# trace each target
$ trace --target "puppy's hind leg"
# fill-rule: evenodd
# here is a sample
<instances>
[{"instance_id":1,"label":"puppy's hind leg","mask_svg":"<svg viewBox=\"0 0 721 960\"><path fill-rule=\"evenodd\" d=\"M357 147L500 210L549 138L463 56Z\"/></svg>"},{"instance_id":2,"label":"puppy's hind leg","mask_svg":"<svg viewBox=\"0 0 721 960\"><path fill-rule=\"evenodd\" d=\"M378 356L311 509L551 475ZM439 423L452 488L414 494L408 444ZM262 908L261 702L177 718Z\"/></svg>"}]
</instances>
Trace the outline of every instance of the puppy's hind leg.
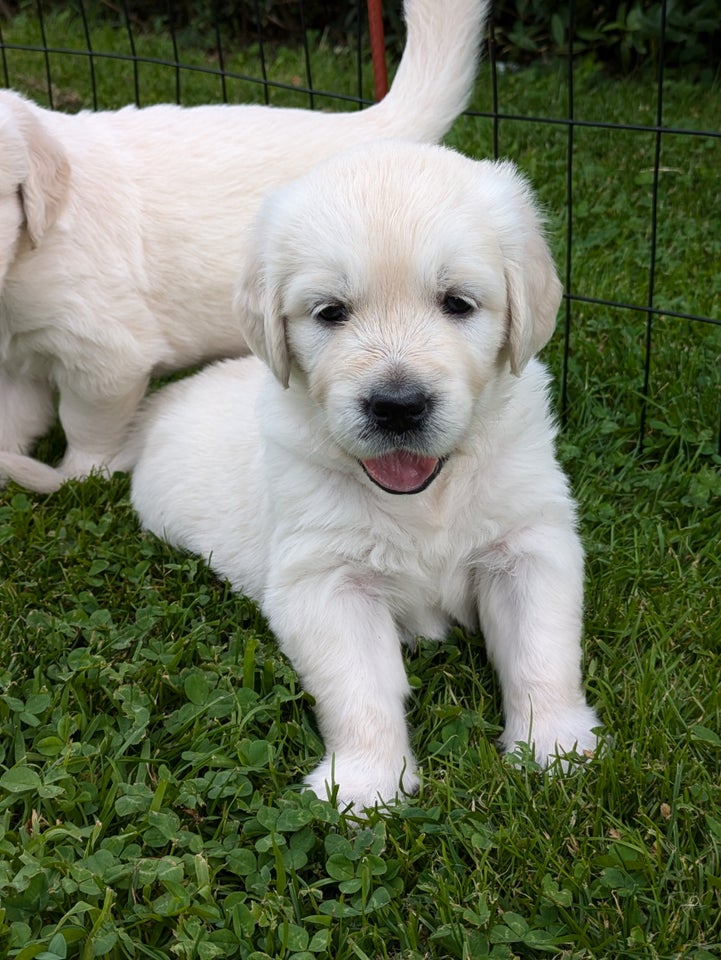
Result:
<instances>
[{"instance_id":1,"label":"puppy's hind leg","mask_svg":"<svg viewBox=\"0 0 721 960\"><path fill-rule=\"evenodd\" d=\"M124 383L124 392L116 391L114 395L99 397L77 391L67 382L60 384L59 416L66 435L67 446L65 455L58 469L65 479L87 477L93 470L110 473L127 436L129 426L135 415L146 390L148 377L144 376L133 381Z\"/></svg>"},{"instance_id":2,"label":"puppy's hind leg","mask_svg":"<svg viewBox=\"0 0 721 960\"><path fill-rule=\"evenodd\" d=\"M28 454L36 440L47 432L55 418L52 386L45 380L15 377L5 371L0 371L0 451L6 451L13 454Z\"/></svg>"}]
</instances>

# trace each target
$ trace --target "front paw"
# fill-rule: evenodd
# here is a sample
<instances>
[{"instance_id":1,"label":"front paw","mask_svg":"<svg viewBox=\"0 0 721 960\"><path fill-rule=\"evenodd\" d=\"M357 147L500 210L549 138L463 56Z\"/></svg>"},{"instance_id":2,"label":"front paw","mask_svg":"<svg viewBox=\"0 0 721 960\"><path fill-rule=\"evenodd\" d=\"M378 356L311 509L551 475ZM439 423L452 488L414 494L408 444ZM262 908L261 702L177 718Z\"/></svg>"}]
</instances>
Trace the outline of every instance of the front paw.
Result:
<instances>
[{"instance_id":1,"label":"front paw","mask_svg":"<svg viewBox=\"0 0 721 960\"><path fill-rule=\"evenodd\" d=\"M415 793L420 785L414 757L402 757L394 764L375 765L366 758L361 759L337 753L324 759L306 778L304 785L320 798L334 801L341 811L351 806L358 815L365 809L394 802L403 796Z\"/></svg>"},{"instance_id":2,"label":"front paw","mask_svg":"<svg viewBox=\"0 0 721 960\"><path fill-rule=\"evenodd\" d=\"M543 767L547 767L560 757L564 770L569 768L569 756L590 756L606 741L595 731L602 725L594 710L585 703L576 707L564 709L543 717L535 716L530 724L527 720L517 720L508 723L501 738L501 745L505 753L513 753L520 744L530 744L535 761Z\"/></svg>"}]
</instances>

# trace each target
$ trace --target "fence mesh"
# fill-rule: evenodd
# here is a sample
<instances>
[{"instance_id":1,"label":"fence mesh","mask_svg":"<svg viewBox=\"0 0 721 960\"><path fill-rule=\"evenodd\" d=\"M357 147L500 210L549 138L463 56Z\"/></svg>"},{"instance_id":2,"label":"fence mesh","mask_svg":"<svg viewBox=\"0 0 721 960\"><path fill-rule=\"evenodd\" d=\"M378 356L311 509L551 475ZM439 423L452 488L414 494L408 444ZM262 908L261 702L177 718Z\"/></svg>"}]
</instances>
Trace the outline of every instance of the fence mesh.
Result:
<instances>
[{"instance_id":1,"label":"fence mesh","mask_svg":"<svg viewBox=\"0 0 721 960\"><path fill-rule=\"evenodd\" d=\"M712 290L699 288L690 277L688 286L671 294L659 284L665 255L658 226L669 211L663 179L669 169L663 160L671 142L677 167L698 162L698 147L705 149L708 163L717 171L721 169L721 108L715 124L676 123L665 114L667 71L665 63L666 3L662 4L654 81L649 83L641 121L586 115L578 111L576 91L579 63L574 54L573 3L561 107L548 115L517 100L510 106L504 101L504 80L509 67L498 58L491 25L478 85L487 91L488 106L467 111L463 123L481 126L494 156L513 156L519 127L547 127L549 139L563 138L564 225L557 249L565 282L559 373L562 411L566 414L573 403L575 387L569 374L575 338L602 312L619 327L640 323L637 382L628 386L635 396L634 413L639 448L644 448L659 382L674 375L654 365L657 336L684 338L682 329L702 331L703 348L711 361L706 367L702 389L716 396L714 424L705 424L721 454L721 231L712 209L721 214L717 187L708 195L712 236L700 236L694 257L716 259L718 285ZM347 83L340 89L335 75L331 86L316 74L317 35L308 40L303 0L297 2L299 33L306 38L291 81L273 74L270 64L277 64L277 49L264 38L258 0L248 53L239 66L211 0L208 9L213 51L202 56L188 46L188 28L178 29L171 1L162 31L170 43L158 50L139 26L131 4L121 2L115 20L99 30L84 0L60 9L40 1L22 11L23 33L19 36L12 18L0 30L0 52L3 82L54 109L113 108L130 101L142 106L162 99L187 105L209 101L279 103L313 109L361 109L372 97L372 72L365 42L365 0L354 2ZM576 262L579 233L579 206L585 210L584 224L588 222L589 190L579 190L579 143L594 136L601 145L608 137L644 141L650 160L644 171L643 189L648 193L647 222L643 228L645 264L639 266L637 249L633 296L597 294ZM544 177L542 157L533 177L537 187ZM65 63L74 62L73 82L67 83ZM145 75L152 68L154 80L150 89Z\"/></svg>"}]
</instances>

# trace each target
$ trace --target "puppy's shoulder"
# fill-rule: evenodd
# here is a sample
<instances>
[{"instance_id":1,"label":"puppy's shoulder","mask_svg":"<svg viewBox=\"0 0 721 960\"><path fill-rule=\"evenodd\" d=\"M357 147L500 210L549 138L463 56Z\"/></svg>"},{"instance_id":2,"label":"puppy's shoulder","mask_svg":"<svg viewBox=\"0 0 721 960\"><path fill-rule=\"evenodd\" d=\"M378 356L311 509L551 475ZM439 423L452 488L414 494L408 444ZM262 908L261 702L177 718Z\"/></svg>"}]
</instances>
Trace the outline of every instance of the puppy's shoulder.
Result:
<instances>
[{"instance_id":1,"label":"puppy's shoulder","mask_svg":"<svg viewBox=\"0 0 721 960\"><path fill-rule=\"evenodd\" d=\"M500 433L507 438L525 444L530 442L534 446L552 445L557 433L557 420L553 409L551 395L553 381L548 369L542 361L532 358L518 377L510 373L506 381L508 401L499 420Z\"/></svg>"}]
</instances>

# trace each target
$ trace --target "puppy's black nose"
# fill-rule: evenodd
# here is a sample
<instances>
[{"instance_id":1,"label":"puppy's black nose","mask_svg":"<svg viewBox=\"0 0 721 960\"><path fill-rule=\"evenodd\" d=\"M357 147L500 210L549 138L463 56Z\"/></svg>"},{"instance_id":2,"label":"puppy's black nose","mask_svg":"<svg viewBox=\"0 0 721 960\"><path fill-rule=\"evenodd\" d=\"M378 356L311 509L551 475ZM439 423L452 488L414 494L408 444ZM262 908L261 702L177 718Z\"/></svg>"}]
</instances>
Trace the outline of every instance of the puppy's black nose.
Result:
<instances>
[{"instance_id":1,"label":"puppy's black nose","mask_svg":"<svg viewBox=\"0 0 721 960\"><path fill-rule=\"evenodd\" d=\"M388 433L400 434L419 429L428 415L432 400L424 391L416 387L398 386L400 387L387 387L372 394L366 401L367 413L377 427Z\"/></svg>"}]
</instances>

